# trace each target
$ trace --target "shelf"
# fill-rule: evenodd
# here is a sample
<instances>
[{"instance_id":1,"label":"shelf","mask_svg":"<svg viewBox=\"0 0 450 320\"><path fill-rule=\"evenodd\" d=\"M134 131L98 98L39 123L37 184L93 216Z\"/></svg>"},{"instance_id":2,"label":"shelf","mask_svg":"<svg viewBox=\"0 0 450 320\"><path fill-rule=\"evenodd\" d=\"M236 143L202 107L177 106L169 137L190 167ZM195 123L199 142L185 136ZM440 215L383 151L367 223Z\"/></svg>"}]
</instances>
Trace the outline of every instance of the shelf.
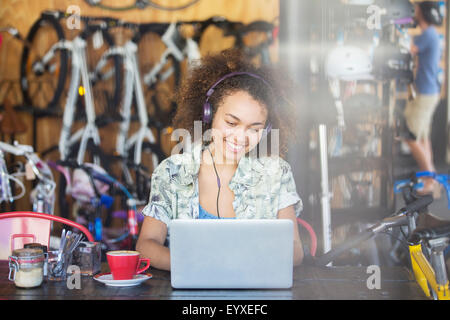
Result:
<instances>
[{"instance_id":1,"label":"shelf","mask_svg":"<svg viewBox=\"0 0 450 320\"><path fill-rule=\"evenodd\" d=\"M362 207L341 208L337 209L335 208L331 208L331 219L333 228L336 228L338 226L348 224L352 224L356 221L364 223L371 223L386 217L393 213L390 211L395 209L394 208L380 207L366 207L360 206Z\"/></svg>"},{"instance_id":2,"label":"shelf","mask_svg":"<svg viewBox=\"0 0 450 320\"><path fill-rule=\"evenodd\" d=\"M370 158L363 157L359 157L349 156L351 157L333 158L329 159L329 176L337 176L344 173L349 173L349 166L352 172L364 171L373 170L384 170L388 167L390 163L388 158L382 157L368 157Z\"/></svg>"}]
</instances>

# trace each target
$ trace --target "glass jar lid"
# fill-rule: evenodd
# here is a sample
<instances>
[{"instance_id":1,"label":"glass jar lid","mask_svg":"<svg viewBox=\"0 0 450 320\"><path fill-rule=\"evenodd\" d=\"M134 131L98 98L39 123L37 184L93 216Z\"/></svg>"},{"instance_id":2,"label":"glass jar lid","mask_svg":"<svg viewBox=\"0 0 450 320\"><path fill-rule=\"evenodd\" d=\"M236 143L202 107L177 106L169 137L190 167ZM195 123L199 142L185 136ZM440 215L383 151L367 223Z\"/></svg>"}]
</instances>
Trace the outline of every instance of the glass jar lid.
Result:
<instances>
[{"instance_id":1,"label":"glass jar lid","mask_svg":"<svg viewBox=\"0 0 450 320\"><path fill-rule=\"evenodd\" d=\"M17 261L19 264L26 263L32 264L37 263L43 262L44 260L44 254L42 249L34 248L25 248L23 249L17 249L12 252L12 256L10 258Z\"/></svg>"},{"instance_id":2,"label":"glass jar lid","mask_svg":"<svg viewBox=\"0 0 450 320\"><path fill-rule=\"evenodd\" d=\"M28 243L24 245L24 248L37 249L42 249L45 254L47 251L47 246L43 245L39 243Z\"/></svg>"}]
</instances>

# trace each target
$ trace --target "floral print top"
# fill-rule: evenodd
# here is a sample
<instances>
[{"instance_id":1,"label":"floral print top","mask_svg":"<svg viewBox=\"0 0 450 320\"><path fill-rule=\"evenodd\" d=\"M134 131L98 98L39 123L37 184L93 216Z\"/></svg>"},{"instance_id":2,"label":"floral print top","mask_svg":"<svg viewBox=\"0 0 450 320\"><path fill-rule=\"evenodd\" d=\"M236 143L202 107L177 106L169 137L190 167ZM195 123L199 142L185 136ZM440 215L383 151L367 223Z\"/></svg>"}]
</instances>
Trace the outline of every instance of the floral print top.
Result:
<instances>
[{"instance_id":1,"label":"floral print top","mask_svg":"<svg viewBox=\"0 0 450 320\"><path fill-rule=\"evenodd\" d=\"M233 206L237 219L276 219L279 210L292 205L298 217L303 208L302 202L296 190L296 186L290 166L287 162L279 157L257 157L244 156L239 161L237 169L228 186L234 193ZM152 174L151 190L148 204L143 210L143 214L157 219L165 223L169 227L169 222L173 219L199 219L199 198L198 175L203 148L201 143L194 143L191 152L173 155L162 161Z\"/></svg>"}]
</instances>

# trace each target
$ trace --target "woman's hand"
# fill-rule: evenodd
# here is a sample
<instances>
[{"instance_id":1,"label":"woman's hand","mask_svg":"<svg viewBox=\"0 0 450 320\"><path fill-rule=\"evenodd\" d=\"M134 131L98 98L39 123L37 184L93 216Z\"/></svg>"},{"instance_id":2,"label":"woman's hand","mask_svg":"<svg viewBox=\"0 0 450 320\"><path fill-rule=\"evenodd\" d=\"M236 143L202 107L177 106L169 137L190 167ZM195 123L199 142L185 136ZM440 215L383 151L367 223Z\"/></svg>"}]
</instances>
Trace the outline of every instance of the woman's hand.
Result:
<instances>
[{"instance_id":1,"label":"woman's hand","mask_svg":"<svg viewBox=\"0 0 450 320\"><path fill-rule=\"evenodd\" d=\"M169 248L165 247L164 244L167 234L167 228L166 224L152 217L145 217L144 219L136 246L136 250L140 253L143 258L150 258L151 266L160 269L170 271L170 253Z\"/></svg>"},{"instance_id":2,"label":"woman's hand","mask_svg":"<svg viewBox=\"0 0 450 320\"><path fill-rule=\"evenodd\" d=\"M294 266L296 266L300 265L302 261L304 256L302 244L299 234L298 225L296 217L294 207L290 206L285 208L278 211L278 219L288 219L293 221L294 225L294 256L293 263L294 261Z\"/></svg>"}]
</instances>

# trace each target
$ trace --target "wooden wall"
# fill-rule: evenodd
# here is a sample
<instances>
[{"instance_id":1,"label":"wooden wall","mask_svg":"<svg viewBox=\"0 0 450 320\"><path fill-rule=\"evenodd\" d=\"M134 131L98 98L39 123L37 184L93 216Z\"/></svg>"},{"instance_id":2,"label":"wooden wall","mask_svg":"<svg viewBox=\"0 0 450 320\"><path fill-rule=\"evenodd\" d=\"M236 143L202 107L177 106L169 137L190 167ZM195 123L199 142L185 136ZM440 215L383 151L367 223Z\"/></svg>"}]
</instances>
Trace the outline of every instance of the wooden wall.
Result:
<instances>
[{"instance_id":1,"label":"wooden wall","mask_svg":"<svg viewBox=\"0 0 450 320\"><path fill-rule=\"evenodd\" d=\"M66 11L69 6L74 5L79 6L81 16L104 16L120 18L126 21L141 23L148 22L163 22L201 20L205 20L212 16L219 15L233 21L239 21L247 23L257 20L274 21L279 15L279 0L201 0L191 7L180 11L164 11L148 7L142 10L138 9L119 12L106 10L89 6L84 0L0 0L0 27L11 25L18 29L21 34L25 36L42 11L47 9L54 10ZM23 102L20 95L19 78L20 58L22 50L22 44L7 34L3 34L2 44L0 48L0 81L11 80L14 86L14 90L7 92L0 87L0 104L2 104L6 94L11 102L15 105L19 105ZM37 126L37 149L41 151L58 142L61 119L40 119ZM32 117L26 113L20 111L19 115L28 127L27 132L13 136L22 144L32 144ZM103 0L103 4L122 6L134 3L134 0ZM158 0L157 3L163 3L168 6L175 6L187 3L189 0ZM214 48L219 48L216 37L210 37L206 40L209 47ZM29 209L28 199L22 199L16 209ZM12 137L3 134L3 139L9 142Z\"/></svg>"}]
</instances>

